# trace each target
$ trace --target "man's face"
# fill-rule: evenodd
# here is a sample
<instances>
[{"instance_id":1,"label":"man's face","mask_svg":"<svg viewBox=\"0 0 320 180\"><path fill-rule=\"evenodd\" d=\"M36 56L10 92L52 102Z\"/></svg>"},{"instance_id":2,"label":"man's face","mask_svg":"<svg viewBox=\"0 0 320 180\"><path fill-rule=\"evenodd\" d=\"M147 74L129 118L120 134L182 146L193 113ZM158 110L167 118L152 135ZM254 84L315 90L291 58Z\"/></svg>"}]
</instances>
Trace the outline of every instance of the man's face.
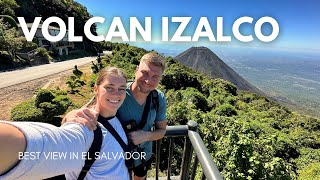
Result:
<instances>
[{"instance_id":1,"label":"man's face","mask_svg":"<svg viewBox=\"0 0 320 180\"><path fill-rule=\"evenodd\" d=\"M161 79L163 72L162 73L162 68L154 65L150 63L144 62L137 66L135 74L135 78L139 91L143 93L147 94L153 90L157 87Z\"/></svg>"}]
</instances>

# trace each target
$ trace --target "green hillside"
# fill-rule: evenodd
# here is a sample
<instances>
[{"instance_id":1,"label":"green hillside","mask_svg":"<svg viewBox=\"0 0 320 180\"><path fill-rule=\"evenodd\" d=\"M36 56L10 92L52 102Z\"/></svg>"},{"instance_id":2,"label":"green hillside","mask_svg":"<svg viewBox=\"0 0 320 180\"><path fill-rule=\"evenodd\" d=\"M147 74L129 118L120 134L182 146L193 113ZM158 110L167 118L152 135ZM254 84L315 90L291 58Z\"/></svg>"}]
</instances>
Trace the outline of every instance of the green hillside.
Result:
<instances>
[{"instance_id":1,"label":"green hillside","mask_svg":"<svg viewBox=\"0 0 320 180\"><path fill-rule=\"evenodd\" d=\"M239 90L231 83L221 79L210 80L180 63L171 57L166 57L167 69L162 79L160 88L165 94L167 98L167 119L169 125L184 124L189 120L193 120L199 123L199 131L224 179L296 179L306 180L320 179L320 119L299 114L268 99L255 94ZM67 22L67 17L75 17L75 35L83 35L83 25L91 16L85 7L72 0L0 0L0 14L12 16L15 21L19 15L25 18L27 22L32 22L35 16L40 16L44 19L53 16L57 16ZM54 116L62 114L73 104L70 99L70 95L63 91L48 91L39 91L35 99L29 100L19 105L12 110L12 119L17 121L21 120L44 121L57 124L57 120ZM93 44L85 39L86 47L94 49L112 49L113 56L102 57L102 64L93 66L94 70L106 65L121 67L127 72L130 79L134 78L135 68L141 58L147 51L140 48L118 43L105 43ZM91 88L95 79L95 75L89 78L78 77L74 75L69 78L68 82L74 97L78 94L79 98L83 98L83 94L91 94L83 91ZM12 42L17 42L14 46L4 47L4 42L0 46L0 56L1 61L12 61L5 52L11 49L14 53L23 46L15 32L7 34L12 36ZM174 165L180 164L183 146L183 141L178 140L174 149ZM161 169L166 169L168 149L163 145L161 164ZM172 169L173 174L179 174L179 167ZM2 35L9 29L1 28ZM92 32L96 33L96 27L92 25ZM84 85L87 88L79 88ZM1 22L1 27L5 24Z\"/></svg>"},{"instance_id":2,"label":"green hillside","mask_svg":"<svg viewBox=\"0 0 320 180\"><path fill-rule=\"evenodd\" d=\"M169 125L180 124L185 124L189 120L196 120L200 125L200 132L214 160L225 179L315 179L320 178L320 120L312 117L300 115L276 103L258 95L243 91L237 91L237 88L229 82L220 79L210 80L186 67L171 57L166 57L167 65L167 69L161 82L161 89L165 92L168 104L167 111L167 117ZM107 58L106 64L123 68L128 73L130 78L134 77L134 72L135 66L144 52L142 49L121 44L114 44L113 49L115 53L113 58Z\"/></svg>"},{"instance_id":3,"label":"green hillside","mask_svg":"<svg viewBox=\"0 0 320 180\"><path fill-rule=\"evenodd\" d=\"M200 124L199 131L214 161L225 179L320 179L320 120L315 118L298 114L264 97L244 91L238 91L234 85L221 79L210 80L186 67L171 57L166 57L167 69L161 81L160 89L166 94L168 106L167 111L167 118L169 125L184 124L189 120L194 120ZM100 64L96 64L93 69L107 65L120 67L126 71L131 80L134 76L134 70L140 59L147 51L140 48L118 43L100 43L101 47L112 47L113 55L104 57ZM175 150L175 161L181 158L182 141L174 143L178 146ZM163 156L160 169L166 169L167 155ZM85 82L86 86L93 86L94 76L90 82ZM173 173L179 173L179 168L174 168ZM162 154L166 153L167 149L163 147ZM79 88L80 94L83 88ZM178 161L173 164L180 164Z\"/></svg>"}]
</instances>

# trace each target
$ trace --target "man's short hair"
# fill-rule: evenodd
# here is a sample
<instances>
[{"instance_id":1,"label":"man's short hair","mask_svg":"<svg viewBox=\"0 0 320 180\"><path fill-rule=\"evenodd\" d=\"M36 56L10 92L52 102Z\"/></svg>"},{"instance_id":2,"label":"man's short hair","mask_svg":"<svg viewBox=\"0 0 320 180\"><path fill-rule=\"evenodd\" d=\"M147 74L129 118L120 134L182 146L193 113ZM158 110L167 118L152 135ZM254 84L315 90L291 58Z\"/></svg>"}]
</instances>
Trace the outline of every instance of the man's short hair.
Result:
<instances>
[{"instance_id":1,"label":"man's short hair","mask_svg":"<svg viewBox=\"0 0 320 180\"><path fill-rule=\"evenodd\" d=\"M140 63L140 64L144 62L153 64L154 65L162 68L162 72L164 72L165 68L165 63L164 59L155 52L151 52L146 54L141 58Z\"/></svg>"}]
</instances>

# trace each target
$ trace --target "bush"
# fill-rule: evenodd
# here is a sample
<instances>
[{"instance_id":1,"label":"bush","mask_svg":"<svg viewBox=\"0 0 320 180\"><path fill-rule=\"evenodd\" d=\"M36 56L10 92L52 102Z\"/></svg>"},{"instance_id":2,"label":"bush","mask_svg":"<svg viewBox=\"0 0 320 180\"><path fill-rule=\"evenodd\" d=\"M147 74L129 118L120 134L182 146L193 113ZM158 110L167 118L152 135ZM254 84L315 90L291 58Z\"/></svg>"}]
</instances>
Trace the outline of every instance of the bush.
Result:
<instances>
[{"instance_id":1,"label":"bush","mask_svg":"<svg viewBox=\"0 0 320 180\"><path fill-rule=\"evenodd\" d=\"M43 113L41 109L36 107L35 106L35 99L30 99L14 107L11 112L11 119L14 121L34 121L43 122L44 118L43 117Z\"/></svg>"},{"instance_id":2,"label":"bush","mask_svg":"<svg viewBox=\"0 0 320 180\"><path fill-rule=\"evenodd\" d=\"M47 57L48 59L52 59L50 55L49 56L49 52L44 48L40 47L36 49L37 52L40 57Z\"/></svg>"},{"instance_id":3,"label":"bush","mask_svg":"<svg viewBox=\"0 0 320 180\"><path fill-rule=\"evenodd\" d=\"M223 116L227 116L229 117L237 115L237 111L236 111L235 107L229 104L224 104L220 106L215 109L214 108L214 112L218 115Z\"/></svg>"},{"instance_id":4,"label":"bush","mask_svg":"<svg viewBox=\"0 0 320 180\"><path fill-rule=\"evenodd\" d=\"M320 179L320 164L319 162L317 163L313 163L311 164L307 167L300 171L299 172L299 180L311 180Z\"/></svg>"},{"instance_id":5,"label":"bush","mask_svg":"<svg viewBox=\"0 0 320 180\"><path fill-rule=\"evenodd\" d=\"M205 94L210 93L210 95L226 94L236 96L237 94L237 89L235 85L229 82L222 79L216 79L209 81L205 82L202 86L203 91Z\"/></svg>"},{"instance_id":6,"label":"bush","mask_svg":"<svg viewBox=\"0 0 320 180\"><path fill-rule=\"evenodd\" d=\"M0 70L4 69L5 68L1 68L3 67L1 66L10 65L12 66L14 63L11 58L9 54L5 51L0 51L0 60L1 58L0 65Z\"/></svg>"},{"instance_id":7,"label":"bush","mask_svg":"<svg viewBox=\"0 0 320 180\"><path fill-rule=\"evenodd\" d=\"M35 102L35 106L39 108L41 103L46 102L51 102L55 97L53 93L49 90L45 89L42 89L38 91L36 97Z\"/></svg>"},{"instance_id":8,"label":"bush","mask_svg":"<svg viewBox=\"0 0 320 180\"><path fill-rule=\"evenodd\" d=\"M55 113L57 114L61 114L65 113L69 106L72 105L71 99L68 96L62 95L58 96L57 96L53 99L52 103L56 105L56 109Z\"/></svg>"},{"instance_id":9,"label":"bush","mask_svg":"<svg viewBox=\"0 0 320 180\"><path fill-rule=\"evenodd\" d=\"M197 89L199 89L201 88L201 84L198 79L198 78L194 76L190 73L186 71L176 70L167 70L166 74L164 74L162 79L160 83L166 87L166 89L176 89L174 90L184 89L188 87L193 87Z\"/></svg>"},{"instance_id":10,"label":"bush","mask_svg":"<svg viewBox=\"0 0 320 180\"><path fill-rule=\"evenodd\" d=\"M0 15L0 19L3 19L4 22L9 24L11 28L12 27L18 28L17 22L12 17L8 15Z\"/></svg>"},{"instance_id":11,"label":"bush","mask_svg":"<svg viewBox=\"0 0 320 180\"><path fill-rule=\"evenodd\" d=\"M258 96L255 94L247 92L241 92L238 97L240 98L238 99L244 102L247 103L253 102L251 101L256 100L258 99Z\"/></svg>"},{"instance_id":12,"label":"bush","mask_svg":"<svg viewBox=\"0 0 320 180\"><path fill-rule=\"evenodd\" d=\"M288 161L293 158L295 159L296 158L300 155L298 151L297 152L297 147L293 141L285 134L279 134L278 138L277 136L277 141L276 141L274 149L276 151L274 156L279 157L285 160L289 160Z\"/></svg>"},{"instance_id":13,"label":"bush","mask_svg":"<svg viewBox=\"0 0 320 180\"><path fill-rule=\"evenodd\" d=\"M76 77L80 78L83 74L83 72L78 69L77 65L75 65L74 68L73 73Z\"/></svg>"},{"instance_id":14,"label":"bush","mask_svg":"<svg viewBox=\"0 0 320 180\"><path fill-rule=\"evenodd\" d=\"M306 148L302 148L300 149L300 153L301 155L295 160L296 166L297 164L298 169L304 171L309 169L308 166L315 163L319 163L320 161L320 149Z\"/></svg>"},{"instance_id":15,"label":"bush","mask_svg":"<svg viewBox=\"0 0 320 180\"><path fill-rule=\"evenodd\" d=\"M70 89L69 93L72 94L79 92L79 90L76 90L76 88L81 87L84 85L85 85L85 84L84 80L81 79L74 75L71 75L67 80L66 84L70 87Z\"/></svg>"},{"instance_id":16,"label":"bush","mask_svg":"<svg viewBox=\"0 0 320 180\"><path fill-rule=\"evenodd\" d=\"M183 94L183 98L190 103L194 104L197 108L204 112L208 110L208 103L206 97L196 89L194 88L190 88L190 87L185 90L182 90L181 93Z\"/></svg>"},{"instance_id":17,"label":"bush","mask_svg":"<svg viewBox=\"0 0 320 180\"><path fill-rule=\"evenodd\" d=\"M66 111L71 104L72 104L70 98L66 96L66 92L59 90L56 91L52 90L52 91L45 89L41 89L43 90L38 91L35 99L28 100L20 104L13 108L11 112L11 118L15 121L32 121L45 122L53 124L52 120L54 120L56 116L60 115L66 112ZM58 123L54 123L55 126Z\"/></svg>"}]
</instances>

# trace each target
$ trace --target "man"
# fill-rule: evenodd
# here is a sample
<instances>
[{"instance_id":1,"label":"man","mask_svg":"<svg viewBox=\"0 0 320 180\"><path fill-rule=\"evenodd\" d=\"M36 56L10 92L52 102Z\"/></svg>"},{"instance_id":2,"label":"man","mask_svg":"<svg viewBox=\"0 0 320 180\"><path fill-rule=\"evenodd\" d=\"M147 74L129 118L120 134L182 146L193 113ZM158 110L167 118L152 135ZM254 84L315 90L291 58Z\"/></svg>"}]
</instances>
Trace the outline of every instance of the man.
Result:
<instances>
[{"instance_id":1,"label":"man","mask_svg":"<svg viewBox=\"0 0 320 180\"><path fill-rule=\"evenodd\" d=\"M141 121L145 106L147 103L148 95L154 90L155 90L159 83L163 74L165 67L164 60L154 52L145 54L141 59L139 66L136 67L134 82L127 84L126 95L126 99L118 111L117 116L124 125L126 122L134 120L138 125ZM167 122L166 119L166 100L164 94L156 89L158 98L158 107L155 107L154 102L149 102L150 108L147 116L146 123L143 128L131 132L127 134L128 138L134 145L138 145L146 154L146 159L141 161L139 160L135 161L135 167L133 170L135 180L145 179L150 163L150 159L152 154L152 141L160 139L165 135ZM95 129L97 115L89 109L85 108L78 111L69 112L64 119L64 121L79 121L80 118L83 124L87 125L91 129ZM154 124L156 130L151 131Z\"/></svg>"}]
</instances>

